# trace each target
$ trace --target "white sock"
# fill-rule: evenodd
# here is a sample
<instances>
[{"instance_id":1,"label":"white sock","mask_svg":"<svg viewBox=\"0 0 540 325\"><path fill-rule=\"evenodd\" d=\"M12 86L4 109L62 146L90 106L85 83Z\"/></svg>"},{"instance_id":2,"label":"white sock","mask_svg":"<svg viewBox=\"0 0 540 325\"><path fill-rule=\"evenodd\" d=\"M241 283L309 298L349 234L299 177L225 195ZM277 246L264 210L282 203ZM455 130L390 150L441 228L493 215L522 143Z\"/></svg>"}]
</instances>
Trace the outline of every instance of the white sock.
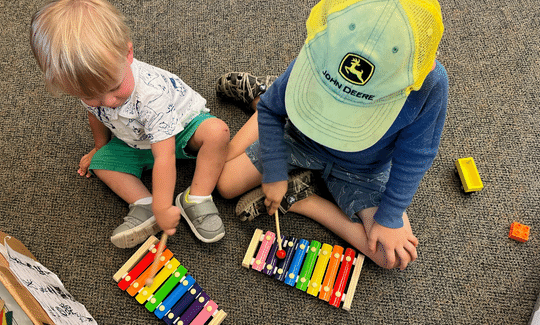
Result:
<instances>
[{"instance_id":1,"label":"white sock","mask_svg":"<svg viewBox=\"0 0 540 325\"><path fill-rule=\"evenodd\" d=\"M204 201L210 199L211 201L212 197L211 195L206 196L202 196L188 195L187 201L192 202L200 203Z\"/></svg>"},{"instance_id":2,"label":"white sock","mask_svg":"<svg viewBox=\"0 0 540 325\"><path fill-rule=\"evenodd\" d=\"M142 198L133 203L135 205L145 205L150 204L154 201L153 200L151 196L149 197Z\"/></svg>"}]
</instances>

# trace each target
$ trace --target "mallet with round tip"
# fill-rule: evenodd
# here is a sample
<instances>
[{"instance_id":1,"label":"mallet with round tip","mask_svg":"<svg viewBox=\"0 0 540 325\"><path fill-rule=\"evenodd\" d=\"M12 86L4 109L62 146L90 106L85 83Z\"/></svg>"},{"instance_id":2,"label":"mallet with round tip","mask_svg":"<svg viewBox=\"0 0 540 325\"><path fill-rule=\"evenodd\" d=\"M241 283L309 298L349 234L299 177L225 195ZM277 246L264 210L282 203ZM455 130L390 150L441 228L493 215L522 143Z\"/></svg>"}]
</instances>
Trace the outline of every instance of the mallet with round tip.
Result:
<instances>
[{"instance_id":1,"label":"mallet with round tip","mask_svg":"<svg viewBox=\"0 0 540 325\"><path fill-rule=\"evenodd\" d=\"M276 231L277 235L278 247L279 248L277 252L276 251L276 255L279 259L283 259L286 257L286 253L285 250L282 249L282 243L280 231L279 222L279 217L278 213L279 209L275 212Z\"/></svg>"}]
</instances>

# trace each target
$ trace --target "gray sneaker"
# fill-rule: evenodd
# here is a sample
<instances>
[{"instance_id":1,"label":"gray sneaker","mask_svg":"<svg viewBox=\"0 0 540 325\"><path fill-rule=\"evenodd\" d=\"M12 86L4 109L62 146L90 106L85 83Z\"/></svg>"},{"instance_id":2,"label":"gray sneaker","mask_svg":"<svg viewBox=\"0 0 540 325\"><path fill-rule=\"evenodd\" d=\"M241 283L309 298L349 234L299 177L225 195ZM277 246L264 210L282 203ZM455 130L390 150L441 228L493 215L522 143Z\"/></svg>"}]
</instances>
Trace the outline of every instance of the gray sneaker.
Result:
<instances>
[{"instance_id":1,"label":"gray sneaker","mask_svg":"<svg viewBox=\"0 0 540 325\"><path fill-rule=\"evenodd\" d=\"M136 205L130 204L128 215L124 219L124 223L117 227L113 232L111 238L111 242L116 246L120 248L131 248L145 241L149 236L157 234L161 229L157 224L154 216L153 215L151 204L145 205Z\"/></svg>"},{"instance_id":2,"label":"gray sneaker","mask_svg":"<svg viewBox=\"0 0 540 325\"><path fill-rule=\"evenodd\" d=\"M317 188L313 179L313 173L309 170L294 170L289 176L288 185L288 189L284 197L281 202L279 209L282 214L286 213L294 203L310 196L317 192ZM261 187L257 187L241 197L238 202L236 208L236 214L240 219L242 221L251 221L256 217L262 214L267 214L267 209L264 204L265 196Z\"/></svg>"},{"instance_id":3,"label":"gray sneaker","mask_svg":"<svg viewBox=\"0 0 540 325\"><path fill-rule=\"evenodd\" d=\"M212 199L206 200L200 203L188 202L187 199L190 190L189 186L185 191L177 196L175 201L177 206L181 208L181 213L184 218L197 238L206 243L211 243L220 240L225 234L224 226L220 217L219 218L219 213Z\"/></svg>"}]
</instances>

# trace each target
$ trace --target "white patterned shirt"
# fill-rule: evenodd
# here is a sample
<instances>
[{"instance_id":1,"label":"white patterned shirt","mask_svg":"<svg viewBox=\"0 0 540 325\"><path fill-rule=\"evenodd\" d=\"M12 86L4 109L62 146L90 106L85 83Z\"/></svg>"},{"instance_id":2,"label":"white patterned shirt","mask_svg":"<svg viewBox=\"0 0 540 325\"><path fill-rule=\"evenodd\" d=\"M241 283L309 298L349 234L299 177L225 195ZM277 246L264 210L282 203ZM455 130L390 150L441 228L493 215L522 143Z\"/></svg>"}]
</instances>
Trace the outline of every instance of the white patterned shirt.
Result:
<instances>
[{"instance_id":1,"label":"white patterned shirt","mask_svg":"<svg viewBox=\"0 0 540 325\"><path fill-rule=\"evenodd\" d=\"M128 100L121 106L113 108L103 106L95 107L89 106L82 102L86 109L111 130L114 135L131 147L141 149L151 149L151 144L164 140L181 132L188 123L199 114L209 112L206 106L206 100L198 93L192 89L177 76L162 69L134 59L131 67L135 83L134 90Z\"/></svg>"}]
</instances>

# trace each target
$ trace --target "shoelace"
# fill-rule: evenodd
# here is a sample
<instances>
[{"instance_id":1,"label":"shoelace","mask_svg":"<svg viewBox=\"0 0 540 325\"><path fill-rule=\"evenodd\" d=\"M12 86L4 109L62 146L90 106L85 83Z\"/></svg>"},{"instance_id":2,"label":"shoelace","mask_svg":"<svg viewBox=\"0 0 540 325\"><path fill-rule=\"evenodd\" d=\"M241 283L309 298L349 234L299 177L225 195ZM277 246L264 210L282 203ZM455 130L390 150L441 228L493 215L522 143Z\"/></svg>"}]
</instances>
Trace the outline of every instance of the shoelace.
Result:
<instances>
[{"instance_id":1,"label":"shoelace","mask_svg":"<svg viewBox=\"0 0 540 325\"><path fill-rule=\"evenodd\" d=\"M247 73L240 73L237 78L240 82L239 86L235 88L239 94L241 99L246 103L253 101L255 97L254 94L253 90L257 88L258 84L259 84L257 80L256 79L253 89L250 82L250 79ZM247 91L247 98L249 98L249 101L246 100L245 92L246 93Z\"/></svg>"}]
</instances>

